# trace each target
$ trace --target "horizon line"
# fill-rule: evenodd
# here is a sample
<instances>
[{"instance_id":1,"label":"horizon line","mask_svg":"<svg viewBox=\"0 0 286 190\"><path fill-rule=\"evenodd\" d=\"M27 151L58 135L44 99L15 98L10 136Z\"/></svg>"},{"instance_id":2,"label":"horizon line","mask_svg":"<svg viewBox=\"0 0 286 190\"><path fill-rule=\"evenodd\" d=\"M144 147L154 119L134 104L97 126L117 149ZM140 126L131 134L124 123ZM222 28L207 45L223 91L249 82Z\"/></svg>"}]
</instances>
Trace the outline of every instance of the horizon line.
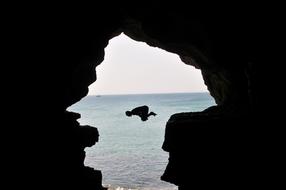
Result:
<instances>
[{"instance_id":1,"label":"horizon line","mask_svg":"<svg viewBox=\"0 0 286 190\"><path fill-rule=\"evenodd\" d=\"M111 94L90 94L90 95L88 94L87 96L101 96L116 95L149 95L164 94L176 94L191 93L209 93L209 91L198 91L196 92L162 92L146 93L127 93Z\"/></svg>"}]
</instances>

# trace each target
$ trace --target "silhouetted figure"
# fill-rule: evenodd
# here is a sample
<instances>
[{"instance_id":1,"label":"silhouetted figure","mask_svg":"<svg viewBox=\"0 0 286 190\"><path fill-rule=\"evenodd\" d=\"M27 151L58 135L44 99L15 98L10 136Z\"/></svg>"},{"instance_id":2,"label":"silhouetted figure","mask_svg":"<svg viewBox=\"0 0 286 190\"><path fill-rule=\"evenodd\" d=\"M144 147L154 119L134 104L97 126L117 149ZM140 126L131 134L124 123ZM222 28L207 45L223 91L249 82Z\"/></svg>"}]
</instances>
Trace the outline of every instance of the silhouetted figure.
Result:
<instances>
[{"instance_id":1,"label":"silhouetted figure","mask_svg":"<svg viewBox=\"0 0 286 190\"><path fill-rule=\"evenodd\" d=\"M152 112L148 113L149 111L149 110L148 106L144 105L144 106L137 107L130 111L126 111L126 115L130 117L130 116L135 115L139 116L140 117L142 121L144 121L148 120L148 117L152 115L154 116L158 115L156 113Z\"/></svg>"}]
</instances>

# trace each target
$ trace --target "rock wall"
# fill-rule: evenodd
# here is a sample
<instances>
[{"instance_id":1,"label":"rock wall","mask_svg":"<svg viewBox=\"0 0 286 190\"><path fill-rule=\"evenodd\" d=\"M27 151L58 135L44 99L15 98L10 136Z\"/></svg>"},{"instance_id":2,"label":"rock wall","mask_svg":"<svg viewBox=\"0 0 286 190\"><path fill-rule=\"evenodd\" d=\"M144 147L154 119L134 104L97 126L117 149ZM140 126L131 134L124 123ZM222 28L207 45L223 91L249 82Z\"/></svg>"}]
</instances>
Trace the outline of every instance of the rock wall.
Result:
<instances>
[{"instance_id":1,"label":"rock wall","mask_svg":"<svg viewBox=\"0 0 286 190\"><path fill-rule=\"evenodd\" d=\"M178 113L171 116L166 126L165 139L162 147L164 151L169 152L169 162L164 173L160 179L174 184L180 187L180 189L207 188L219 187L223 189L227 189L233 187L242 188L246 186L253 186L253 183L258 183L259 179L255 174L261 164L259 160L253 159L256 151L252 141L255 134L254 130L248 127L250 120L247 114L243 115L230 113L216 106L214 106L202 112Z\"/></svg>"}]
</instances>

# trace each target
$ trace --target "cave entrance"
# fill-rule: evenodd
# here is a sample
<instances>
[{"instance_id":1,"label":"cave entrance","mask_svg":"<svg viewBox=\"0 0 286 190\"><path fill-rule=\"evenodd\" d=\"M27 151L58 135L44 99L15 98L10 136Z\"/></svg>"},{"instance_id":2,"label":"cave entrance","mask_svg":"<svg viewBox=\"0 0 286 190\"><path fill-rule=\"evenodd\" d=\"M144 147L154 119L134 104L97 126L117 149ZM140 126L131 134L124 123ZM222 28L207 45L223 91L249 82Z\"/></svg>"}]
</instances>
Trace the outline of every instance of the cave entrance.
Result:
<instances>
[{"instance_id":1,"label":"cave entrance","mask_svg":"<svg viewBox=\"0 0 286 190\"><path fill-rule=\"evenodd\" d=\"M161 181L160 178L164 171L168 161L168 153L164 152L161 148L164 138L165 125L167 121L172 114L180 112L199 111L216 104L207 91L207 87L204 84L200 70L188 65L184 64L176 54L170 53L158 48L154 48L149 46L145 43L134 41L123 34L110 40L108 45L105 50L105 60L96 68L97 74L97 81L89 87L89 95L69 109L81 113L80 123L84 125L86 124L97 127L100 133L100 139L99 143L92 147L86 149L86 154L85 165L101 170L103 174L103 184L118 187L133 188L176 189L177 187L168 183ZM148 105L150 109L158 114L156 117L151 117L146 122L142 122L138 116L126 117L125 111L141 105Z\"/></svg>"}]
</instances>

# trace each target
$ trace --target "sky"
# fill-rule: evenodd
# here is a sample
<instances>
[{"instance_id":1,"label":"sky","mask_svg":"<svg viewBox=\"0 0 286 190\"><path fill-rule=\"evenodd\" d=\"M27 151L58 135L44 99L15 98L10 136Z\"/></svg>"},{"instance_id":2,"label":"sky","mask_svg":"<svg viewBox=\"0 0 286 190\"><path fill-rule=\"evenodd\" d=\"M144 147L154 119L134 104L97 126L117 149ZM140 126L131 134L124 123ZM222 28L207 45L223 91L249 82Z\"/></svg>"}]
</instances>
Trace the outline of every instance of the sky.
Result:
<instances>
[{"instance_id":1,"label":"sky","mask_svg":"<svg viewBox=\"0 0 286 190\"><path fill-rule=\"evenodd\" d=\"M162 93L200 92L207 92L207 88L204 84L200 70L196 69L192 66L187 65L180 60L179 56L161 49L152 47L142 42L138 42L131 39L125 35L122 34L109 41L109 45L105 49L105 55L104 60L100 65L96 67L97 79L94 83L89 86L89 95L123 94L139 94Z\"/></svg>"}]
</instances>

